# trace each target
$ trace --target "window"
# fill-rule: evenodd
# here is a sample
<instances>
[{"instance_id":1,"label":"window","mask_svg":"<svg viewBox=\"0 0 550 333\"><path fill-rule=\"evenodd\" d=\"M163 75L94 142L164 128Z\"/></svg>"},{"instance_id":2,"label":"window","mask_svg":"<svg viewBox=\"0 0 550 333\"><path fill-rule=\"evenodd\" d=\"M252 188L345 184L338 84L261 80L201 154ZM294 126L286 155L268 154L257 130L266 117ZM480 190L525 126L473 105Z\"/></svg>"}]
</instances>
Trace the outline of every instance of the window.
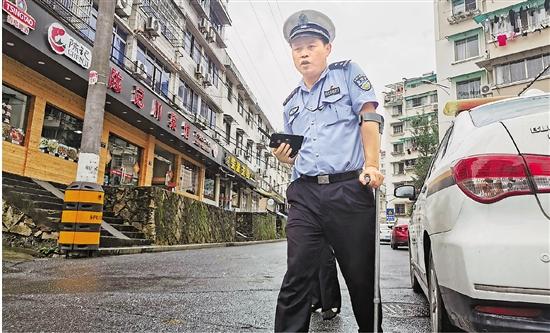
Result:
<instances>
[{"instance_id":1,"label":"window","mask_svg":"<svg viewBox=\"0 0 550 333\"><path fill-rule=\"evenodd\" d=\"M156 145L154 152L153 176L152 181L152 185L161 187L171 189L175 187L175 179L176 175L174 174L175 168L175 155L157 146Z\"/></svg>"},{"instance_id":2,"label":"window","mask_svg":"<svg viewBox=\"0 0 550 333\"><path fill-rule=\"evenodd\" d=\"M396 105L398 106L393 106L392 112L392 116L401 116L402 114L402 105Z\"/></svg>"},{"instance_id":3,"label":"window","mask_svg":"<svg viewBox=\"0 0 550 333\"><path fill-rule=\"evenodd\" d=\"M259 166L261 165L261 149L257 149L256 156L256 165Z\"/></svg>"},{"instance_id":4,"label":"window","mask_svg":"<svg viewBox=\"0 0 550 333\"><path fill-rule=\"evenodd\" d=\"M212 79L212 83L217 89L218 85L218 70L214 62L207 56L205 56L208 67L208 73L211 75Z\"/></svg>"},{"instance_id":5,"label":"window","mask_svg":"<svg viewBox=\"0 0 550 333\"><path fill-rule=\"evenodd\" d=\"M229 121L224 120L225 124L225 135L226 143L228 144L230 143L231 133L231 122Z\"/></svg>"},{"instance_id":6,"label":"window","mask_svg":"<svg viewBox=\"0 0 550 333\"><path fill-rule=\"evenodd\" d=\"M242 144L243 138L242 134L238 131L237 130L236 137L236 153L238 154L241 152L238 150L242 149L243 143Z\"/></svg>"},{"instance_id":7,"label":"window","mask_svg":"<svg viewBox=\"0 0 550 333\"><path fill-rule=\"evenodd\" d=\"M526 60L527 70L527 77L530 78L535 78L543 69L543 58L539 56L540 57L531 58Z\"/></svg>"},{"instance_id":8,"label":"window","mask_svg":"<svg viewBox=\"0 0 550 333\"><path fill-rule=\"evenodd\" d=\"M242 99L240 95L238 98L238 108L237 110L240 115L243 116L244 110L243 100Z\"/></svg>"},{"instance_id":9,"label":"window","mask_svg":"<svg viewBox=\"0 0 550 333\"><path fill-rule=\"evenodd\" d=\"M146 83L152 87L154 91L168 98L168 88L171 74L168 70L166 66L152 55L141 43L138 43L137 60L145 64L147 75L147 79L145 79L145 83Z\"/></svg>"},{"instance_id":10,"label":"window","mask_svg":"<svg viewBox=\"0 0 550 333\"><path fill-rule=\"evenodd\" d=\"M403 133L403 124L397 124L399 125L394 125L393 128L393 134L398 134Z\"/></svg>"},{"instance_id":11,"label":"window","mask_svg":"<svg viewBox=\"0 0 550 333\"><path fill-rule=\"evenodd\" d=\"M405 166L404 163L400 162L396 163L393 163L394 171L394 175L401 175L405 173L404 170Z\"/></svg>"},{"instance_id":12,"label":"window","mask_svg":"<svg viewBox=\"0 0 550 333\"><path fill-rule=\"evenodd\" d=\"M215 173L208 169L205 171L204 192L204 198L214 201L216 200L215 195L216 181L216 177Z\"/></svg>"},{"instance_id":13,"label":"window","mask_svg":"<svg viewBox=\"0 0 550 333\"><path fill-rule=\"evenodd\" d=\"M247 111L246 114L246 124L250 126L251 125L252 117L250 111Z\"/></svg>"},{"instance_id":14,"label":"window","mask_svg":"<svg viewBox=\"0 0 550 333\"><path fill-rule=\"evenodd\" d=\"M479 55L478 38L478 34L467 38L455 41L455 61L457 61L471 58Z\"/></svg>"},{"instance_id":15,"label":"window","mask_svg":"<svg viewBox=\"0 0 550 333\"><path fill-rule=\"evenodd\" d=\"M262 116L258 114L258 128L262 128L263 124L263 122L261 117Z\"/></svg>"},{"instance_id":16,"label":"window","mask_svg":"<svg viewBox=\"0 0 550 333\"><path fill-rule=\"evenodd\" d=\"M201 64L201 60L202 54L201 49L202 49L200 45L197 41L197 39L193 36L191 40L190 55L196 64Z\"/></svg>"},{"instance_id":17,"label":"window","mask_svg":"<svg viewBox=\"0 0 550 333\"><path fill-rule=\"evenodd\" d=\"M210 112L209 106L202 100L201 104L200 113L199 115L202 119L207 120L209 115L209 110Z\"/></svg>"},{"instance_id":18,"label":"window","mask_svg":"<svg viewBox=\"0 0 550 333\"><path fill-rule=\"evenodd\" d=\"M398 215L405 215L406 213L405 204L395 204L395 214Z\"/></svg>"},{"instance_id":19,"label":"window","mask_svg":"<svg viewBox=\"0 0 550 333\"><path fill-rule=\"evenodd\" d=\"M393 153L396 154L402 154L403 152L403 143L396 143L398 144L393 144Z\"/></svg>"},{"instance_id":20,"label":"window","mask_svg":"<svg viewBox=\"0 0 550 333\"><path fill-rule=\"evenodd\" d=\"M526 73L525 62L526 61L523 60L516 62L510 64L511 80L513 82L520 81L526 79Z\"/></svg>"},{"instance_id":21,"label":"window","mask_svg":"<svg viewBox=\"0 0 550 333\"><path fill-rule=\"evenodd\" d=\"M39 148L44 152L70 160L77 161L78 157L78 151L80 147L82 135L83 121L56 108L48 104L46 107L44 120Z\"/></svg>"},{"instance_id":22,"label":"window","mask_svg":"<svg viewBox=\"0 0 550 333\"><path fill-rule=\"evenodd\" d=\"M476 0L453 0L452 3L452 14L455 15L462 13L468 12L472 11L476 9Z\"/></svg>"},{"instance_id":23,"label":"window","mask_svg":"<svg viewBox=\"0 0 550 333\"><path fill-rule=\"evenodd\" d=\"M248 140L246 148L245 157L248 161L252 161L252 142Z\"/></svg>"},{"instance_id":24,"label":"window","mask_svg":"<svg viewBox=\"0 0 550 333\"><path fill-rule=\"evenodd\" d=\"M183 192L195 195L199 195L199 178L200 168L194 164L186 160L182 160L180 171L180 191Z\"/></svg>"},{"instance_id":25,"label":"window","mask_svg":"<svg viewBox=\"0 0 550 333\"><path fill-rule=\"evenodd\" d=\"M457 82L457 99L463 99L476 98L481 97L480 84L481 86L481 78L469 80L467 81Z\"/></svg>"},{"instance_id":26,"label":"window","mask_svg":"<svg viewBox=\"0 0 550 333\"><path fill-rule=\"evenodd\" d=\"M122 139L110 134L109 136L108 147L107 164L104 177L104 184L113 186L122 185L132 185L137 186L139 180L140 164L142 149Z\"/></svg>"},{"instance_id":27,"label":"window","mask_svg":"<svg viewBox=\"0 0 550 333\"><path fill-rule=\"evenodd\" d=\"M535 78L544 68L550 64L550 54L539 56L510 63L495 66L495 76L496 84L499 85L512 83L523 80ZM543 75L550 75L549 70Z\"/></svg>"},{"instance_id":28,"label":"window","mask_svg":"<svg viewBox=\"0 0 550 333\"><path fill-rule=\"evenodd\" d=\"M217 126L217 113L211 109L210 110L209 126L213 129L215 129Z\"/></svg>"},{"instance_id":29,"label":"window","mask_svg":"<svg viewBox=\"0 0 550 333\"><path fill-rule=\"evenodd\" d=\"M119 26L115 25L113 29L113 41L111 53L111 57L114 62L121 66L124 66L124 61L126 49L126 44L127 34Z\"/></svg>"},{"instance_id":30,"label":"window","mask_svg":"<svg viewBox=\"0 0 550 333\"><path fill-rule=\"evenodd\" d=\"M24 145L24 140L26 132L26 126L28 114L29 96L2 84L2 120L3 140L19 145Z\"/></svg>"},{"instance_id":31,"label":"window","mask_svg":"<svg viewBox=\"0 0 550 333\"><path fill-rule=\"evenodd\" d=\"M232 104L233 94L233 86L231 82L229 81L228 80L226 84L227 86L227 98Z\"/></svg>"}]
</instances>

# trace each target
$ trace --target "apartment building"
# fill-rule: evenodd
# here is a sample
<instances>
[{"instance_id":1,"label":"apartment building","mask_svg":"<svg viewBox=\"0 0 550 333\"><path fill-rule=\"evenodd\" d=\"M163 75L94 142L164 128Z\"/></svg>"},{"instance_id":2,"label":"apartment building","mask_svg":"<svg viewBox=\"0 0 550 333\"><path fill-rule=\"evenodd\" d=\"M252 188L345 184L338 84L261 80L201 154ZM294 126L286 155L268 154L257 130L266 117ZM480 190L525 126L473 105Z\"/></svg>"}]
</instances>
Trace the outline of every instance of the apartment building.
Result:
<instances>
[{"instance_id":1,"label":"apartment building","mask_svg":"<svg viewBox=\"0 0 550 333\"><path fill-rule=\"evenodd\" d=\"M443 136L453 118L442 115L443 106L449 100L472 98L487 96L512 96L517 95L550 64L550 2L546 0L509 1L491 0L444 0L434 1L435 21L436 66L439 102L439 137ZM546 71L531 87L550 92L550 71Z\"/></svg>"},{"instance_id":2,"label":"apartment building","mask_svg":"<svg viewBox=\"0 0 550 333\"><path fill-rule=\"evenodd\" d=\"M284 209L284 184L289 182L290 169L267 157L265 134L274 132L271 125L226 52L225 30L231 24L226 1L218 0L118 0L116 10L100 156L98 182L108 186L157 186L216 206L243 211L255 211ZM80 145L91 56L97 18L97 2L90 0L38 0L18 3L24 4L3 12L3 98L3 171L66 184L74 181Z\"/></svg>"},{"instance_id":3,"label":"apartment building","mask_svg":"<svg viewBox=\"0 0 550 333\"><path fill-rule=\"evenodd\" d=\"M414 175L414 167L419 156L417 145L414 139L414 123L420 118L427 118L428 121L437 123L437 113L438 99L435 73L431 72L412 78L406 78L402 81L387 85L384 94L384 110L386 122L386 128L384 134L387 145L387 153L384 159L387 208L393 208L399 222L407 222L413 203L407 199L401 199L393 196L395 187L412 183Z\"/></svg>"}]
</instances>

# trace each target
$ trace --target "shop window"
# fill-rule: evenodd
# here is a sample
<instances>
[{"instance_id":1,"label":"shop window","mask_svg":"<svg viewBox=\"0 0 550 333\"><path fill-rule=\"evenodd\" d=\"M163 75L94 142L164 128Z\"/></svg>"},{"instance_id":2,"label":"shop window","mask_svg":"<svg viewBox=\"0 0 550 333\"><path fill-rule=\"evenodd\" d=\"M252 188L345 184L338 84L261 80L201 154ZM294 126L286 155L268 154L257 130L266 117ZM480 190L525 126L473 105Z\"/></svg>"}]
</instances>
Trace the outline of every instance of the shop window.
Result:
<instances>
[{"instance_id":1,"label":"shop window","mask_svg":"<svg viewBox=\"0 0 550 333\"><path fill-rule=\"evenodd\" d=\"M175 186L175 177L174 173L175 169L175 155L162 149L158 147L155 147L155 158L153 168L153 174L152 185L161 187L166 188L172 190Z\"/></svg>"},{"instance_id":2,"label":"shop window","mask_svg":"<svg viewBox=\"0 0 550 333\"><path fill-rule=\"evenodd\" d=\"M216 200L215 195L216 181L216 177L215 172L211 171L212 170L207 169L205 173L204 190L204 198L214 201Z\"/></svg>"},{"instance_id":3,"label":"shop window","mask_svg":"<svg viewBox=\"0 0 550 333\"><path fill-rule=\"evenodd\" d=\"M180 191L183 192L195 195L199 195L199 180L200 168L194 164L186 160L182 160L180 171Z\"/></svg>"},{"instance_id":4,"label":"shop window","mask_svg":"<svg viewBox=\"0 0 550 333\"><path fill-rule=\"evenodd\" d=\"M83 121L52 106L47 103L46 108L39 149L46 153L77 162L82 136Z\"/></svg>"},{"instance_id":5,"label":"shop window","mask_svg":"<svg viewBox=\"0 0 550 333\"><path fill-rule=\"evenodd\" d=\"M26 126L28 114L28 108L30 97L5 85L2 85L2 116L3 136L3 140L20 145L24 145L24 141L26 130Z\"/></svg>"},{"instance_id":6,"label":"shop window","mask_svg":"<svg viewBox=\"0 0 550 333\"><path fill-rule=\"evenodd\" d=\"M104 184L113 186L122 185L132 185L137 186L139 182L140 164L142 152L142 149L124 140L113 135L110 135L108 143L107 164L104 179Z\"/></svg>"}]
</instances>

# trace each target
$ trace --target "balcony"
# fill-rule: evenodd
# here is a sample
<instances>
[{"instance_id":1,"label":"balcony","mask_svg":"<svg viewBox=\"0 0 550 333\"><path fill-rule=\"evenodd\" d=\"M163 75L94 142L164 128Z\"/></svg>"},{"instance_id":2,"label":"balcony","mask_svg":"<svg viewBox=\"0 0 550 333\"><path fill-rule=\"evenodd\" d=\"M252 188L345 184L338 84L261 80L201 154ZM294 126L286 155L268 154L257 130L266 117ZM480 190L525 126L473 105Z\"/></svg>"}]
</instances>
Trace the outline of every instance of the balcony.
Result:
<instances>
[{"instance_id":1,"label":"balcony","mask_svg":"<svg viewBox=\"0 0 550 333\"><path fill-rule=\"evenodd\" d=\"M208 18L208 10L207 5L208 7L209 2L205 0L190 0L190 2L193 7L197 12L200 18Z\"/></svg>"},{"instance_id":2,"label":"balcony","mask_svg":"<svg viewBox=\"0 0 550 333\"><path fill-rule=\"evenodd\" d=\"M391 92L389 93L384 93L384 105L387 106L401 105L403 102L403 97L402 93L399 93Z\"/></svg>"},{"instance_id":3,"label":"balcony","mask_svg":"<svg viewBox=\"0 0 550 333\"><path fill-rule=\"evenodd\" d=\"M396 156L401 156L405 155L404 151L393 151L392 150L391 155L395 157Z\"/></svg>"},{"instance_id":4,"label":"balcony","mask_svg":"<svg viewBox=\"0 0 550 333\"><path fill-rule=\"evenodd\" d=\"M461 12L454 14L447 18L447 21L452 25L460 23L470 19L475 16L481 13L480 9L475 8L475 9L468 10L464 12Z\"/></svg>"},{"instance_id":5,"label":"balcony","mask_svg":"<svg viewBox=\"0 0 550 333\"><path fill-rule=\"evenodd\" d=\"M220 19L221 23L225 25L231 25L232 23L228 12L224 0L211 0L211 9L215 12L216 16Z\"/></svg>"}]
</instances>

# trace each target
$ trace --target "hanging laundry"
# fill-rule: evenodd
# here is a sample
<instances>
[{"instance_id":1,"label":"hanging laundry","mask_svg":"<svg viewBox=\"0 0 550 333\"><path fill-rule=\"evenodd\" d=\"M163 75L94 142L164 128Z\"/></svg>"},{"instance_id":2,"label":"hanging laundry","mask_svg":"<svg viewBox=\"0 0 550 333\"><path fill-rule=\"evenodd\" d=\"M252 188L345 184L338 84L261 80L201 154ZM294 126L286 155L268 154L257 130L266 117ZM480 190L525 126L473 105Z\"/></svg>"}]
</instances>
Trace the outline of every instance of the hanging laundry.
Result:
<instances>
[{"instance_id":1,"label":"hanging laundry","mask_svg":"<svg viewBox=\"0 0 550 333\"><path fill-rule=\"evenodd\" d=\"M498 46L506 46L507 42L507 35L503 34L497 36Z\"/></svg>"},{"instance_id":2,"label":"hanging laundry","mask_svg":"<svg viewBox=\"0 0 550 333\"><path fill-rule=\"evenodd\" d=\"M494 18L493 22L496 23L500 22L499 21L499 17L495 15Z\"/></svg>"},{"instance_id":3,"label":"hanging laundry","mask_svg":"<svg viewBox=\"0 0 550 333\"><path fill-rule=\"evenodd\" d=\"M519 16L520 16L521 26L522 30L526 30L528 27L527 9L525 9L522 7L520 7L520 11Z\"/></svg>"},{"instance_id":4,"label":"hanging laundry","mask_svg":"<svg viewBox=\"0 0 550 333\"><path fill-rule=\"evenodd\" d=\"M508 13L509 17L510 23L512 26L514 30L515 30L517 22L516 21L516 14L514 10L510 9L509 14Z\"/></svg>"},{"instance_id":5,"label":"hanging laundry","mask_svg":"<svg viewBox=\"0 0 550 333\"><path fill-rule=\"evenodd\" d=\"M544 8L547 12L550 11L550 0L545 0L544 4Z\"/></svg>"}]
</instances>

